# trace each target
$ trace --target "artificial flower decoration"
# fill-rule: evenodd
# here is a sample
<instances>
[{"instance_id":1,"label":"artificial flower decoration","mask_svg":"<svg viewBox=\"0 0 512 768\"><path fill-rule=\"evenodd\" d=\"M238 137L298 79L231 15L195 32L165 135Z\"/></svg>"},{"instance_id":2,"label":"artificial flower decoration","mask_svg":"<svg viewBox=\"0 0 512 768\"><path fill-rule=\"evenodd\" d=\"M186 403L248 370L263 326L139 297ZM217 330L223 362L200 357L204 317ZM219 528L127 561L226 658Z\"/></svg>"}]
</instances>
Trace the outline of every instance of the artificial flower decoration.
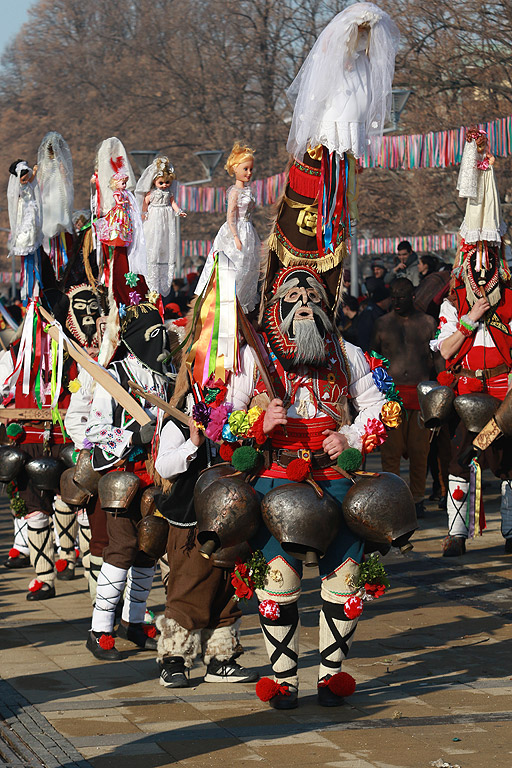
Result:
<instances>
[{"instance_id":1,"label":"artificial flower decoration","mask_svg":"<svg viewBox=\"0 0 512 768\"><path fill-rule=\"evenodd\" d=\"M244 436L248 433L250 425L249 420L248 413L242 410L235 410L229 415L228 422L231 432L236 436Z\"/></svg>"},{"instance_id":2,"label":"artificial flower decoration","mask_svg":"<svg viewBox=\"0 0 512 768\"><path fill-rule=\"evenodd\" d=\"M209 422L205 431L205 435L214 442L220 440L222 434L222 430L227 419L229 411L228 407L224 404L214 408L213 403L210 408L209 417Z\"/></svg>"},{"instance_id":3,"label":"artificial flower decoration","mask_svg":"<svg viewBox=\"0 0 512 768\"><path fill-rule=\"evenodd\" d=\"M81 386L81 385L80 381L76 378L69 382L68 388L70 392L71 393L75 393L79 391Z\"/></svg>"},{"instance_id":4,"label":"artificial flower decoration","mask_svg":"<svg viewBox=\"0 0 512 768\"><path fill-rule=\"evenodd\" d=\"M201 428L206 429L210 421L210 417L211 409L207 404L201 401L193 405L192 413L192 417L197 426Z\"/></svg>"},{"instance_id":5,"label":"artificial flower decoration","mask_svg":"<svg viewBox=\"0 0 512 768\"><path fill-rule=\"evenodd\" d=\"M387 372L383 366L375 368L372 372L372 376L375 384L379 391L386 394L394 384L393 380Z\"/></svg>"},{"instance_id":6,"label":"artificial flower decoration","mask_svg":"<svg viewBox=\"0 0 512 768\"><path fill-rule=\"evenodd\" d=\"M160 297L159 293L155 291L149 291L146 295L146 300L147 298L148 302L156 305Z\"/></svg>"},{"instance_id":7,"label":"artificial flower decoration","mask_svg":"<svg viewBox=\"0 0 512 768\"><path fill-rule=\"evenodd\" d=\"M380 417L383 424L390 429L398 427L401 423L401 405L396 401L389 400L383 404Z\"/></svg>"},{"instance_id":8,"label":"artificial flower decoration","mask_svg":"<svg viewBox=\"0 0 512 768\"><path fill-rule=\"evenodd\" d=\"M121 319L125 317L126 313L126 306L124 303L120 303L118 306L118 310L119 316Z\"/></svg>"},{"instance_id":9,"label":"artificial flower decoration","mask_svg":"<svg viewBox=\"0 0 512 768\"><path fill-rule=\"evenodd\" d=\"M235 563L235 567L231 575L231 583L235 589L235 594L233 598L236 602L242 599L248 600L253 596L255 589L259 589L263 588L269 567L261 550L256 550L246 563L238 559Z\"/></svg>"},{"instance_id":10,"label":"artificial flower decoration","mask_svg":"<svg viewBox=\"0 0 512 768\"><path fill-rule=\"evenodd\" d=\"M131 291L129 294L130 304L131 306L135 306L139 304L141 301L141 297L139 293L135 291Z\"/></svg>"},{"instance_id":11,"label":"artificial flower decoration","mask_svg":"<svg viewBox=\"0 0 512 768\"><path fill-rule=\"evenodd\" d=\"M126 284L130 287L134 287L138 284L139 279L138 275L132 272L127 272L129 273L125 273L124 278L125 276Z\"/></svg>"}]
</instances>

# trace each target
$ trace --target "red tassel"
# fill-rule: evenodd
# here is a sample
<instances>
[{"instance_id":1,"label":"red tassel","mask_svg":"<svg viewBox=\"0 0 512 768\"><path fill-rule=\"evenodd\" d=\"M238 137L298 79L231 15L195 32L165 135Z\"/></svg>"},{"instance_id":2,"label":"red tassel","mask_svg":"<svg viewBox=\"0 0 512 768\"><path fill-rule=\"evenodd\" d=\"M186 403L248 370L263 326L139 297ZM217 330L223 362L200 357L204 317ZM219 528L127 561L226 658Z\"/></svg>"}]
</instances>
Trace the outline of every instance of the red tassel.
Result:
<instances>
[{"instance_id":1,"label":"red tassel","mask_svg":"<svg viewBox=\"0 0 512 768\"><path fill-rule=\"evenodd\" d=\"M353 695L356 689L356 680L349 674L344 672L340 672L330 677L327 681L326 680L323 684L327 686L334 695L344 698ZM322 681L318 684L323 685Z\"/></svg>"},{"instance_id":2,"label":"red tassel","mask_svg":"<svg viewBox=\"0 0 512 768\"><path fill-rule=\"evenodd\" d=\"M315 200L318 196L320 185L320 176L318 173L314 174L307 173L301 170L297 165L293 164L290 169L289 174L289 184L291 189L302 196Z\"/></svg>"},{"instance_id":3,"label":"red tassel","mask_svg":"<svg viewBox=\"0 0 512 768\"><path fill-rule=\"evenodd\" d=\"M20 554L20 553L16 548L12 548L9 550L8 557L13 559L18 557Z\"/></svg>"},{"instance_id":4,"label":"red tassel","mask_svg":"<svg viewBox=\"0 0 512 768\"><path fill-rule=\"evenodd\" d=\"M230 463L235 449L239 447L239 443L235 443L231 444L225 442L220 445L219 454L222 460Z\"/></svg>"},{"instance_id":5,"label":"red tassel","mask_svg":"<svg viewBox=\"0 0 512 768\"><path fill-rule=\"evenodd\" d=\"M105 650L109 650L113 649L115 645L115 641L112 635L102 634L98 641L100 647Z\"/></svg>"},{"instance_id":6,"label":"red tassel","mask_svg":"<svg viewBox=\"0 0 512 768\"><path fill-rule=\"evenodd\" d=\"M290 692L287 686L282 685L267 677L263 677L256 684L255 691L260 700L264 702L267 702L278 694L286 695L290 695Z\"/></svg>"},{"instance_id":7,"label":"red tassel","mask_svg":"<svg viewBox=\"0 0 512 768\"><path fill-rule=\"evenodd\" d=\"M460 486L457 486L452 495L454 500L457 501L461 501L464 497L464 493Z\"/></svg>"},{"instance_id":8,"label":"red tassel","mask_svg":"<svg viewBox=\"0 0 512 768\"><path fill-rule=\"evenodd\" d=\"M454 374L449 371L442 371L437 375L437 380L440 385L446 386L450 386L454 382L455 378Z\"/></svg>"},{"instance_id":9,"label":"red tassel","mask_svg":"<svg viewBox=\"0 0 512 768\"><path fill-rule=\"evenodd\" d=\"M55 564L55 569L56 567L57 572L62 572L67 569L68 561L64 559L58 559Z\"/></svg>"},{"instance_id":10,"label":"red tassel","mask_svg":"<svg viewBox=\"0 0 512 768\"><path fill-rule=\"evenodd\" d=\"M143 630L147 637L151 638L155 638L157 634L156 626L152 625L145 625L147 624L143 625Z\"/></svg>"},{"instance_id":11,"label":"red tassel","mask_svg":"<svg viewBox=\"0 0 512 768\"><path fill-rule=\"evenodd\" d=\"M43 586L44 582L35 579L30 583L29 587L29 591L32 592L36 592L40 590Z\"/></svg>"},{"instance_id":12,"label":"red tassel","mask_svg":"<svg viewBox=\"0 0 512 768\"><path fill-rule=\"evenodd\" d=\"M301 458L298 458L291 461L286 468L286 475L291 481L298 482L303 482L308 476L310 472L310 463Z\"/></svg>"}]
</instances>

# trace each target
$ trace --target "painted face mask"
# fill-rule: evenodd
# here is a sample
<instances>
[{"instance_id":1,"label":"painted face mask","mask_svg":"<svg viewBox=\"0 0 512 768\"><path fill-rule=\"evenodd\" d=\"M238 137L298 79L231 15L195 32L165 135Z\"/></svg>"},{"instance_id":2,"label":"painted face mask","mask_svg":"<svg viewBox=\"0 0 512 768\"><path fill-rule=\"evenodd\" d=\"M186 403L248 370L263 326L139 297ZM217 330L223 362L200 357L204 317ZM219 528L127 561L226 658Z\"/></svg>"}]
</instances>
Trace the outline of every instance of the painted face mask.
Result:
<instances>
[{"instance_id":1,"label":"painted face mask","mask_svg":"<svg viewBox=\"0 0 512 768\"><path fill-rule=\"evenodd\" d=\"M97 344L97 321L101 315L100 307L97 299L95 295L88 285L82 284L83 285L73 286L67 293L70 303L66 323L68 329L81 346L85 346L89 347Z\"/></svg>"},{"instance_id":2,"label":"painted face mask","mask_svg":"<svg viewBox=\"0 0 512 768\"><path fill-rule=\"evenodd\" d=\"M147 368L156 373L165 374L166 370L164 362L169 357L168 339L166 330L159 312L152 303L141 303L137 305L127 307L126 313L121 322L121 339L126 348Z\"/></svg>"},{"instance_id":3,"label":"painted face mask","mask_svg":"<svg viewBox=\"0 0 512 768\"><path fill-rule=\"evenodd\" d=\"M272 296L264 312L263 327L272 351L286 370L298 365L320 366L326 360L325 336L332 331L332 323L328 315L326 289L316 271L309 266L283 268L278 272L272 288Z\"/></svg>"},{"instance_id":4,"label":"painted face mask","mask_svg":"<svg viewBox=\"0 0 512 768\"><path fill-rule=\"evenodd\" d=\"M492 307L499 302L501 296L498 252L497 247L486 243L479 243L469 246L465 259L466 267L465 276L466 289L471 306L477 299L485 296Z\"/></svg>"}]
</instances>

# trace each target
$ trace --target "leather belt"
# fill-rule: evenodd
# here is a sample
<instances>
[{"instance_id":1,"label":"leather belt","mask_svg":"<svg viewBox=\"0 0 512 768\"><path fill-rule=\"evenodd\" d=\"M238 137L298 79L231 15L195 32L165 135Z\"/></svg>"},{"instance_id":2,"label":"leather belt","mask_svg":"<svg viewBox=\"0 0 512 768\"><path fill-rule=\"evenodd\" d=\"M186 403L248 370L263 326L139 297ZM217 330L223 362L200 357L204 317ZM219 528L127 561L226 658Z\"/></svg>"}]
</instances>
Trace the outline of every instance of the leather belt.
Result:
<instances>
[{"instance_id":1,"label":"leather belt","mask_svg":"<svg viewBox=\"0 0 512 768\"><path fill-rule=\"evenodd\" d=\"M311 461L311 469L325 469L336 465L337 459L331 459L328 453L321 451L314 452L303 449L294 450L282 449L272 449L272 461L285 469L294 459L301 458L307 461Z\"/></svg>"},{"instance_id":2,"label":"leather belt","mask_svg":"<svg viewBox=\"0 0 512 768\"><path fill-rule=\"evenodd\" d=\"M509 373L510 367L504 363L492 368L480 369L473 370L463 369L453 373L458 377L464 377L486 380L502 374Z\"/></svg>"}]
</instances>

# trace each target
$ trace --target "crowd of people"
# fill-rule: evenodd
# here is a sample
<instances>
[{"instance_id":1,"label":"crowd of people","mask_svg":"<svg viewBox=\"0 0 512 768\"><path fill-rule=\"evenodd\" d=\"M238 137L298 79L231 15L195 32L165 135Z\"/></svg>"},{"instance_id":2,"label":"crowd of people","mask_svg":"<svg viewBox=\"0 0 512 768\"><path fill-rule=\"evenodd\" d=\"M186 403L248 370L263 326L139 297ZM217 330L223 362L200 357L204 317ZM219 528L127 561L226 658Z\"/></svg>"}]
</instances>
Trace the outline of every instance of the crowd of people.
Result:
<instances>
[{"instance_id":1,"label":"crowd of people","mask_svg":"<svg viewBox=\"0 0 512 768\"><path fill-rule=\"evenodd\" d=\"M503 482L502 528L507 553L512 551L512 461L506 435L475 444L475 426L464 419L464 395L476 397L490 420L496 408L506 409L512 345L512 289L501 241L503 229L487 136L476 129L468 131L458 190L468 202L454 265L448 268L431 255L417 256L407 241L400 242L393 267L374 259L361 302L347 295L351 275L343 271L358 163L375 131L381 134L390 93L399 32L387 13L364 1L345 8L323 31L288 92L295 109L288 143L291 159L271 230L262 247L252 221L255 200L250 186L255 154L249 145L236 141L224 167L234 182L227 193L227 213L201 274L184 281L175 277L178 217L186 215L175 200L176 173L168 157L157 156L136 182L124 145L116 136L103 140L95 153L90 211L73 212L72 156L63 137L54 131L42 138L35 167L20 159L11 163L8 193L11 254L21 257L23 319L18 325L5 309L14 334L0 360L3 429L0 450L0 480L7 485L15 537L5 567L32 569L26 596L30 602L54 599L60 580L74 581L79 554L91 595L91 623L84 641L94 658L110 663L122 659L115 637L156 653L163 687L186 688L190 667L201 657L205 683L249 683L258 680L259 671L241 666L241 601L255 596L272 676L257 681L256 694L276 710L299 706L299 602L303 567L318 566L320 577L318 704L339 707L355 688L355 680L343 670L365 602L383 594L388 580L378 555L394 547L405 550L422 514L429 455L436 487L446 503L449 528L443 555L463 556L466 539L484 528L479 472L488 465ZM165 612L154 621L145 609L158 563L166 591ZM368 454L380 449L382 473L361 472ZM410 460L410 491L398 475L403 457ZM427 414L426 401L432 393L435 407Z\"/></svg>"}]
</instances>

